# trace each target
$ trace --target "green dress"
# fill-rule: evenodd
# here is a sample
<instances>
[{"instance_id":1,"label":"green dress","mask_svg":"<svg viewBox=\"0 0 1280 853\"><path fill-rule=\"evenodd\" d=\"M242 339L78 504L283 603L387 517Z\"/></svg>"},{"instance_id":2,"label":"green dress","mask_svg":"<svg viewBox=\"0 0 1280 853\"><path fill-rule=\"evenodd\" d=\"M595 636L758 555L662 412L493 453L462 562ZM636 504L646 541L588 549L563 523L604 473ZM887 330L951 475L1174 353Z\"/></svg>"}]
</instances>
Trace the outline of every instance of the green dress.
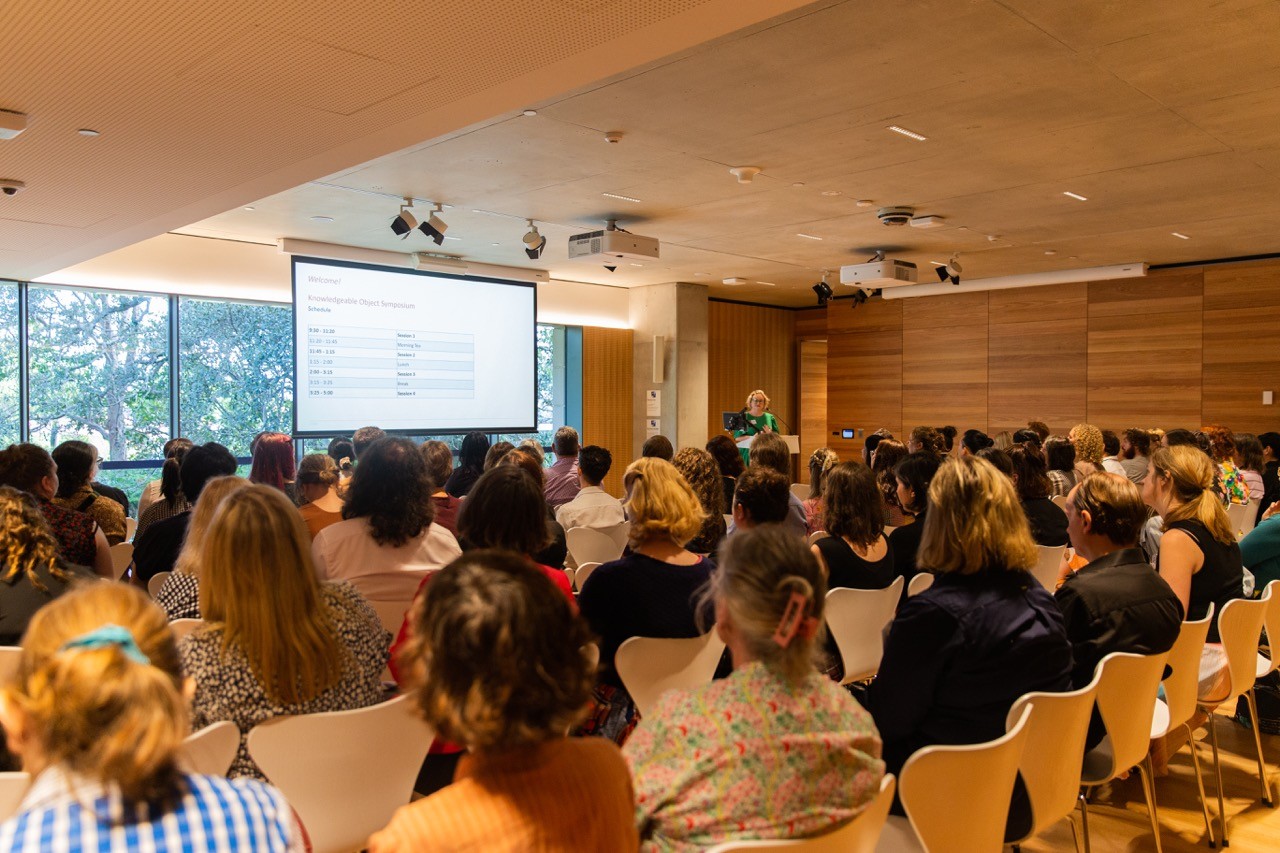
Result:
<instances>
[{"instance_id":1,"label":"green dress","mask_svg":"<svg viewBox=\"0 0 1280 853\"><path fill-rule=\"evenodd\" d=\"M744 430L735 430L733 434L736 439L757 434L761 432L767 427L776 433L780 433L779 421L769 412L764 412L761 416L757 417L747 414L743 415L748 428ZM739 448L744 465L749 465L749 448Z\"/></svg>"}]
</instances>

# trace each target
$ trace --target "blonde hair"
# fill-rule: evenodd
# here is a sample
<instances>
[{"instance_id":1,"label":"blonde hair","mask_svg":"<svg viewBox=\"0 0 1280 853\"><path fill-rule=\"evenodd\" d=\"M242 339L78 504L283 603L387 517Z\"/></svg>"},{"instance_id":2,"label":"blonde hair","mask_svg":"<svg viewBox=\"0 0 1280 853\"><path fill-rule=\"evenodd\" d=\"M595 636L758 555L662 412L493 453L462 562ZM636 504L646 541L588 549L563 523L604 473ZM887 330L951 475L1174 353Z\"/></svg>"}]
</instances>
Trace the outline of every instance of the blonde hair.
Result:
<instances>
[{"instance_id":1,"label":"blonde hair","mask_svg":"<svg viewBox=\"0 0 1280 853\"><path fill-rule=\"evenodd\" d=\"M1074 446L1076 451L1077 460L1099 465L1104 455L1104 445L1101 430L1095 426L1085 423L1075 425L1069 432L1069 439Z\"/></svg>"},{"instance_id":2,"label":"blonde hair","mask_svg":"<svg viewBox=\"0 0 1280 853\"><path fill-rule=\"evenodd\" d=\"M320 453L313 453L303 457L298 467L296 475L296 482L301 485L321 485L332 487L337 484L340 474L337 464L328 454Z\"/></svg>"},{"instance_id":3,"label":"blonde hair","mask_svg":"<svg viewBox=\"0 0 1280 853\"><path fill-rule=\"evenodd\" d=\"M700 531L706 515L697 497L686 480L670 462L654 457L646 457L633 462L627 469L624 476L624 485L631 497L625 507L632 524L629 536L632 547L649 538L665 536L681 546L693 539Z\"/></svg>"},{"instance_id":4,"label":"blonde hair","mask_svg":"<svg viewBox=\"0 0 1280 853\"><path fill-rule=\"evenodd\" d=\"M1172 447L1159 447L1152 452L1150 460L1156 475L1169 479L1176 505L1169 508L1163 517L1163 529L1167 530L1172 523L1184 520L1199 521L1214 539L1223 544L1232 544L1238 539L1219 497L1213 492L1214 476L1218 466L1208 455L1195 447L1180 445Z\"/></svg>"},{"instance_id":5,"label":"blonde hair","mask_svg":"<svg viewBox=\"0 0 1280 853\"><path fill-rule=\"evenodd\" d=\"M746 406L749 408L751 404L751 400L756 397L762 398L764 402L764 408L767 409L770 405L770 399L768 396L763 390L758 389L751 392L746 399Z\"/></svg>"},{"instance_id":6,"label":"blonde hair","mask_svg":"<svg viewBox=\"0 0 1280 853\"><path fill-rule=\"evenodd\" d=\"M27 493L5 486L0 486L0 572L0 581L13 586L21 574L38 591L49 592L37 575L38 568L46 567L54 578L67 583L72 578L63 568L59 555L59 545L33 500Z\"/></svg>"},{"instance_id":7,"label":"blonde hair","mask_svg":"<svg viewBox=\"0 0 1280 853\"><path fill-rule=\"evenodd\" d=\"M182 548L175 562L174 571L199 577L200 554L209 526L222 502L234 492L251 485L247 479L234 476L221 476L210 480L201 491L191 515Z\"/></svg>"},{"instance_id":8,"label":"blonde hair","mask_svg":"<svg viewBox=\"0 0 1280 853\"><path fill-rule=\"evenodd\" d=\"M919 567L940 573L953 572L964 574L998 571L1029 571L1037 564L1039 552L1011 480L986 460L976 457L952 457L941 466L933 478L928 491L929 510L926 515L917 560Z\"/></svg>"},{"instance_id":9,"label":"blonde hair","mask_svg":"<svg viewBox=\"0 0 1280 853\"><path fill-rule=\"evenodd\" d=\"M283 705L308 701L338 683L350 653L339 641L335 627L322 603L307 532L300 516L283 492L265 485L247 485L224 499L207 532L199 557L201 572L199 595L201 611L207 622L222 623L224 654L234 646L243 652L268 698Z\"/></svg>"},{"instance_id":10,"label":"blonde hair","mask_svg":"<svg viewBox=\"0 0 1280 853\"><path fill-rule=\"evenodd\" d=\"M23 713L46 760L103 783L118 785L126 802L169 803L182 794L178 757L189 728L186 704L182 694L183 678L177 648L164 613L139 590L125 584L98 582L77 587L37 611L26 633L16 675L3 689L3 700ZM63 649L67 643L110 624L125 628L150 665L136 661L117 645L106 644L96 648Z\"/></svg>"}]
</instances>

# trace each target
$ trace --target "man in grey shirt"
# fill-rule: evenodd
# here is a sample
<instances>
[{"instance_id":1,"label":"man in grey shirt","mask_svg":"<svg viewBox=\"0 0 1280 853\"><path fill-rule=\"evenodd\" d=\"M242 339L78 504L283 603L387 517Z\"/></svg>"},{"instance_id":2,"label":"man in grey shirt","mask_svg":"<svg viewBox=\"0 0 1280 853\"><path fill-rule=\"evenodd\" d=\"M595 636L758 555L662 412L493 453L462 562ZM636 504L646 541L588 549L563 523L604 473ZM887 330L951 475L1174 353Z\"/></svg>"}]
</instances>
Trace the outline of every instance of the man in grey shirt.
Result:
<instances>
[{"instance_id":1,"label":"man in grey shirt","mask_svg":"<svg viewBox=\"0 0 1280 853\"><path fill-rule=\"evenodd\" d=\"M1136 428L1131 428L1124 431L1121 443L1120 463L1126 477L1135 483L1140 484L1145 480L1147 473L1151 442L1150 434L1144 430Z\"/></svg>"}]
</instances>

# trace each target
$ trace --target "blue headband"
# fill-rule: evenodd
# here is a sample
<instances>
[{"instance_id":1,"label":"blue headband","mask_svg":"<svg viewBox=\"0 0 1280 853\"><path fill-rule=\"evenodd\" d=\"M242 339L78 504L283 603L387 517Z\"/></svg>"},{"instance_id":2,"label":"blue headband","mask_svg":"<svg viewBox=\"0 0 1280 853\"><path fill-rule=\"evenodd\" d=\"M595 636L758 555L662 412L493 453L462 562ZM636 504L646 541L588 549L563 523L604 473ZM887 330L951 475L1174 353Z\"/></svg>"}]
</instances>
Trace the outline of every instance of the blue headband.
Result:
<instances>
[{"instance_id":1,"label":"blue headband","mask_svg":"<svg viewBox=\"0 0 1280 853\"><path fill-rule=\"evenodd\" d=\"M61 646L59 651L84 650L92 650L113 647L119 648L125 656L137 663L150 666L151 661L138 647L132 634L126 629L118 625L108 623L68 641Z\"/></svg>"}]
</instances>

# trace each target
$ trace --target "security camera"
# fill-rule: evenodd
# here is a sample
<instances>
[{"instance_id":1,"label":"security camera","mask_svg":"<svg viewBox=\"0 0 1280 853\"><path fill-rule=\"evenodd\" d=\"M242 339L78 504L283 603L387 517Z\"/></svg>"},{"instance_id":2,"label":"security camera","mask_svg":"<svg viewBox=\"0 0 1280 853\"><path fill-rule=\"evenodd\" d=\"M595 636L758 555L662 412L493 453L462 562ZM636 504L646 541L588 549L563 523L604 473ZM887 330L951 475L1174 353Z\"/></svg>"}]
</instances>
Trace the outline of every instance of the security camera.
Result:
<instances>
[{"instance_id":1,"label":"security camera","mask_svg":"<svg viewBox=\"0 0 1280 853\"><path fill-rule=\"evenodd\" d=\"M605 263L604 268L609 271L612 272L616 271L617 267L616 265L606 264Z\"/></svg>"},{"instance_id":2,"label":"security camera","mask_svg":"<svg viewBox=\"0 0 1280 853\"><path fill-rule=\"evenodd\" d=\"M5 179L0 179L0 189L6 196L14 196L25 188L25 183L19 180Z\"/></svg>"}]
</instances>

